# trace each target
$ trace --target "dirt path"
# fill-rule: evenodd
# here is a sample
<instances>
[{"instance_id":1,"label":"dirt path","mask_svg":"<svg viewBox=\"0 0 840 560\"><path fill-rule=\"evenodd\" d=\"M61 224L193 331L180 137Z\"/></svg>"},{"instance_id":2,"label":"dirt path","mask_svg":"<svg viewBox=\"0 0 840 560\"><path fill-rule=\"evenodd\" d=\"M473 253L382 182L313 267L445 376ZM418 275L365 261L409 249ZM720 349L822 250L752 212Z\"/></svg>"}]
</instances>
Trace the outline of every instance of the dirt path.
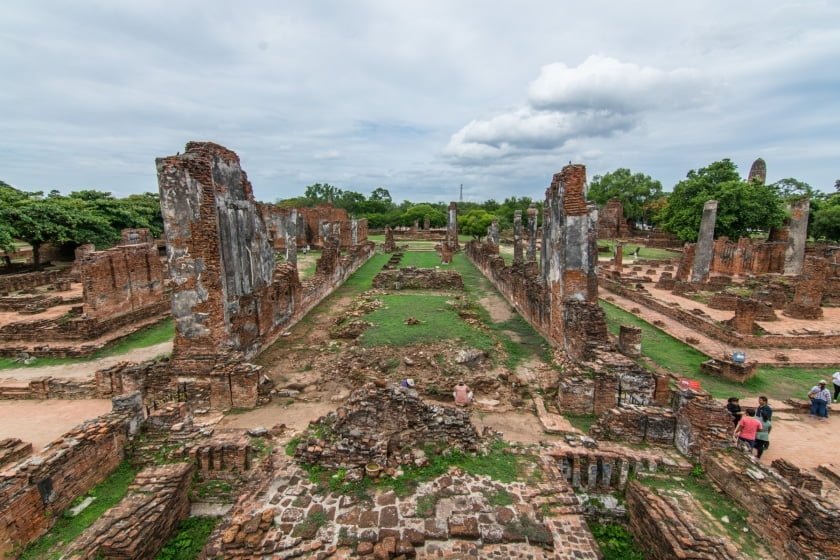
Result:
<instances>
[{"instance_id":1,"label":"dirt path","mask_svg":"<svg viewBox=\"0 0 840 560\"><path fill-rule=\"evenodd\" d=\"M612 298L609 302L624 310L649 322L660 321L664 324L658 328L710 357L716 357L743 348L736 348L707 336L665 315L604 289L604 294ZM781 365L786 364L775 359L775 354L782 353L789 357L790 363L823 364L828 367L840 363L840 348L822 348L818 350L789 348L779 349L758 349L752 348L748 350L749 360L757 360L760 364ZM686 341L690 337L700 341L693 344ZM632 312L632 308L637 308L641 311L637 313Z\"/></svg>"},{"instance_id":2,"label":"dirt path","mask_svg":"<svg viewBox=\"0 0 840 560\"><path fill-rule=\"evenodd\" d=\"M61 400L57 398L48 400L0 400L0 440L14 437L33 444L33 450L36 454L46 445L80 423L111 411L112 405L110 399Z\"/></svg>"},{"instance_id":3,"label":"dirt path","mask_svg":"<svg viewBox=\"0 0 840 560\"><path fill-rule=\"evenodd\" d=\"M337 403L327 402L309 402L297 401L288 405L276 401L268 405L239 414L228 415L223 418L218 425L221 428L246 428L263 427L270 428L278 424L285 424L287 428L296 432L302 431L311 422L332 411L337 407Z\"/></svg>"},{"instance_id":4,"label":"dirt path","mask_svg":"<svg viewBox=\"0 0 840 560\"><path fill-rule=\"evenodd\" d=\"M105 357L85 362L50 366L20 368L0 370L0 378L27 381L39 377L48 376L56 378L83 378L92 377L97 370L104 369L125 361L134 362L140 362L153 359L158 356L171 353L173 342L166 342L142 348L135 349L123 354Z\"/></svg>"}]
</instances>

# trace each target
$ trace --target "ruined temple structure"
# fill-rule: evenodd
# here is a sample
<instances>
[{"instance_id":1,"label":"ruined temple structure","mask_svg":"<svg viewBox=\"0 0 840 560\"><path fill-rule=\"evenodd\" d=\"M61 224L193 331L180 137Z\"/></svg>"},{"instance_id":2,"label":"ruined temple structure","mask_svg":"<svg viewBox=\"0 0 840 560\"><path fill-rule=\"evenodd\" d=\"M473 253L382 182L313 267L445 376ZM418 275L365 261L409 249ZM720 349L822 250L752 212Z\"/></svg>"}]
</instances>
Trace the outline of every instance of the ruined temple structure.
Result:
<instances>
[{"instance_id":1,"label":"ruined temple structure","mask_svg":"<svg viewBox=\"0 0 840 560\"><path fill-rule=\"evenodd\" d=\"M293 238L298 249L307 246L316 249L323 249L326 240L324 225L338 225L340 232L339 240L341 250L360 245L367 241L368 227L366 219L354 219L349 217L346 210L326 204L313 207L289 208L282 208L273 204L257 203L257 207L264 223L273 246L277 250L287 250Z\"/></svg>"},{"instance_id":2,"label":"ruined temple structure","mask_svg":"<svg viewBox=\"0 0 840 560\"><path fill-rule=\"evenodd\" d=\"M552 343L579 360L589 356L594 349L608 347L608 338L603 312L597 304L597 255L596 236L597 210L585 202L585 167L581 165L569 165L555 175L546 193L545 213L543 220L542 267L532 260L513 268L505 265L493 243L470 242L467 247L468 255L524 317ZM532 239L536 221L528 221ZM536 217L536 207L528 216ZM535 252L533 245L529 245L529 252Z\"/></svg>"},{"instance_id":3,"label":"ruined temple structure","mask_svg":"<svg viewBox=\"0 0 840 560\"><path fill-rule=\"evenodd\" d=\"M597 235L599 239L626 239L631 233L628 222L623 213L623 205L619 199L613 198L608 201L600 210L598 215L597 230Z\"/></svg>"},{"instance_id":4,"label":"ruined temple structure","mask_svg":"<svg viewBox=\"0 0 840 560\"><path fill-rule=\"evenodd\" d=\"M766 181L766 165L765 161L761 158L757 158L752 164L748 176L748 181L751 182L755 181L762 185L764 185Z\"/></svg>"},{"instance_id":5,"label":"ruined temple structure","mask_svg":"<svg viewBox=\"0 0 840 560\"><path fill-rule=\"evenodd\" d=\"M397 250L397 247L395 242L393 229L389 226L386 226L385 231L385 239L384 243L382 247L383 252L391 253Z\"/></svg>"},{"instance_id":6,"label":"ruined temple structure","mask_svg":"<svg viewBox=\"0 0 840 560\"><path fill-rule=\"evenodd\" d=\"M157 166L170 276L173 285L172 312L177 326L170 369L191 395L200 395L207 405L216 409L255 405L258 397L259 368L243 361L256 355L372 255L372 243L359 244L345 257L339 255L341 222L330 223L328 228L319 228L318 239L324 239L323 232L330 232L324 256L313 281L302 286L294 263L275 264L273 244L250 184L236 154L220 145L204 142L189 142L183 154L157 159Z\"/></svg>"}]
</instances>

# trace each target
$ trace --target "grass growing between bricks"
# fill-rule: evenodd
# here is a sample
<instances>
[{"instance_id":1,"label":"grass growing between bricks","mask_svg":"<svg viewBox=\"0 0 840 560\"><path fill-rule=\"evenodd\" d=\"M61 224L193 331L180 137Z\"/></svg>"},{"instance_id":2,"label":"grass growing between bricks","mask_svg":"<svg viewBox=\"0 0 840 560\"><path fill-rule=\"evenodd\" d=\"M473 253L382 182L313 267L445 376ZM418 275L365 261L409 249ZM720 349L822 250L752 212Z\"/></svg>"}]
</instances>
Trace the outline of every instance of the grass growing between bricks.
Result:
<instances>
[{"instance_id":1,"label":"grass growing between bricks","mask_svg":"<svg viewBox=\"0 0 840 560\"><path fill-rule=\"evenodd\" d=\"M725 494L716 490L712 485L701 468L695 467L689 476L678 478L645 477L638 480L643 484L666 494L679 494L679 492L687 492L702 505L703 509L711 515L718 523L708 524L707 529L711 532L721 533L721 526L725 535L738 545L748 558L757 558L758 544L756 535L748 528L747 519L749 512L745 511ZM725 517L729 522L721 521Z\"/></svg>"},{"instance_id":2,"label":"grass growing between bricks","mask_svg":"<svg viewBox=\"0 0 840 560\"><path fill-rule=\"evenodd\" d=\"M619 524L606 524L590 523L589 527L603 554L603 560L645 560L645 557L641 549L636 545L630 532L627 528Z\"/></svg>"},{"instance_id":3,"label":"grass growing between bricks","mask_svg":"<svg viewBox=\"0 0 840 560\"><path fill-rule=\"evenodd\" d=\"M138 471L125 460L109 477L76 500L73 505L79 503L87 497L96 498L89 506L75 517L70 517L69 510L58 516L55 523L48 533L29 545L20 556L20 560L41 560L45 559L56 560L62 556L62 550L98 519L106 511L118 503L126 493L129 486L134 479Z\"/></svg>"},{"instance_id":4,"label":"grass growing between bricks","mask_svg":"<svg viewBox=\"0 0 840 560\"><path fill-rule=\"evenodd\" d=\"M120 339L95 352L89 356L74 358L38 358L29 364L17 363L11 358L0 358L0 370L5 369L49 366L82 363L105 357L121 355L140 348L144 348L172 340L175 334L174 321L170 318L166 319Z\"/></svg>"},{"instance_id":5,"label":"grass growing between bricks","mask_svg":"<svg viewBox=\"0 0 840 560\"><path fill-rule=\"evenodd\" d=\"M671 259L679 257L681 253L661 248L651 248L630 243L632 244L624 244L623 249L623 257L626 259L630 258L632 253L639 247L639 257L643 259ZM616 241L610 240L598 240L598 247L610 247L611 254Z\"/></svg>"},{"instance_id":6,"label":"grass growing between bricks","mask_svg":"<svg viewBox=\"0 0 840 560\"><path fill-rule=\"evenodd\" d=\"M529 470L533 470L533 457L513 453L508 444L501 440L495 440L486 454L468 454L455 450L441 450L428 445L424 450L429 463L422 467L406 466L402 467L403 475L396 477L385 477L375 480L366 477L356 482L346 480L347 471L343 469L329 470L316 465L304 466L309 473L311 481L318 485L317 493L332 493L355 496L362 499L370 497L370 491L375 489L392 490L399 496L404 497L413 493L419 483L430 480L447 473L451 467L459 467L464 471L476 476L486 476L501 483L508 483L523 479L528 479ZM286 453L292 455L300 440L288 443Z\"/></svg>"},{"instance_id":7,"label":"grass growing between bricks","mask_svg":"<svg viewBox=\"0 0 840 560\"><path fill-rule=\"evenodd\" d=\"M717 398L763 394L773 398L782 400L793 397L802 399L817 380L831 375L834 369L760 366L755 376L747 382L742 384L700 373L700 364L707 359L705 355L638 317L602 300L600 304L605 311L610 332L617 335L621 324L642 328L642 352L643 356L662 368L680 376L699 380L703 388Z\"/></svg>"},{"instance_id":8,"label":"grass growing between bricks","mask_svg":"<svg viewBox=\"0 0 840 560\"><path fill-rule=\"evenodd\" d=\"M210 517L190 517L180 522L175 533L156 556L154 560L193 560L198 557L206 542L220 518Z\"/></svg>"}]
</instances>

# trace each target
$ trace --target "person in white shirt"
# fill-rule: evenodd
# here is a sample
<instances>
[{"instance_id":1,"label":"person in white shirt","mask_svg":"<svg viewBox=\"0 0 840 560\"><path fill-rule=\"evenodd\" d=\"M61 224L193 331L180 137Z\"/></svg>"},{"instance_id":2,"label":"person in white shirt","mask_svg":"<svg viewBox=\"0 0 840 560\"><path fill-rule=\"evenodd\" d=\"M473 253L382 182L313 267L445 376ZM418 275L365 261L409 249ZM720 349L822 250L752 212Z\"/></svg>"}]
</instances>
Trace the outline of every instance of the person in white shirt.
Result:
<instances>
[{"instance_id":1,"label":"person in white shirt","mask_svg":"<svg viewBox=\"0 0 840 560\"><path fill-rule=\"evenodd\" d=\"M826 419L828 415L827 406L831 399L831 395L826 386L826 380L820 380L816 386L815 386L809 391L808 396L811 402L810 414L822 419Z\"/></svg>"},{"instance_id":2,"label":"person in white shirt","mask_svg":"<svg viewBox=\"0 0 840 560\"><path fill-rule=\"evenodd\" d=\"M840 370L833 372L832 378L834 387L834 401L837 402L840 395Z\"/></svg>"}]
</instances>

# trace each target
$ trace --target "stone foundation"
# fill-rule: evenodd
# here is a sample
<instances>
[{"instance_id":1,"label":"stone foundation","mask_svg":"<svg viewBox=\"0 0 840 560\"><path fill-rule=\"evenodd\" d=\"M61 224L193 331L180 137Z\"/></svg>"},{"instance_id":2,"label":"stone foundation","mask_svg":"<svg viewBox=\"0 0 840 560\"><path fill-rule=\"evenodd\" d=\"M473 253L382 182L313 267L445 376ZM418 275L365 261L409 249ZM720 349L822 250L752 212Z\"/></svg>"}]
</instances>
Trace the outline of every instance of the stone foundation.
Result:
<instances>
[{"instance_id":1,"label":"stone foundation","mask_svg":"<svg viewBox=\"0 0 840 560\"><path fill-rule=\"evenodd\" d=\"M372 287L392 290L415 289L463 290L464 286L460 272L449 270L426 269L411 267L404 267L396 270L383 270L375 276L372 283Z\"/></svg>"}]
</instances>

